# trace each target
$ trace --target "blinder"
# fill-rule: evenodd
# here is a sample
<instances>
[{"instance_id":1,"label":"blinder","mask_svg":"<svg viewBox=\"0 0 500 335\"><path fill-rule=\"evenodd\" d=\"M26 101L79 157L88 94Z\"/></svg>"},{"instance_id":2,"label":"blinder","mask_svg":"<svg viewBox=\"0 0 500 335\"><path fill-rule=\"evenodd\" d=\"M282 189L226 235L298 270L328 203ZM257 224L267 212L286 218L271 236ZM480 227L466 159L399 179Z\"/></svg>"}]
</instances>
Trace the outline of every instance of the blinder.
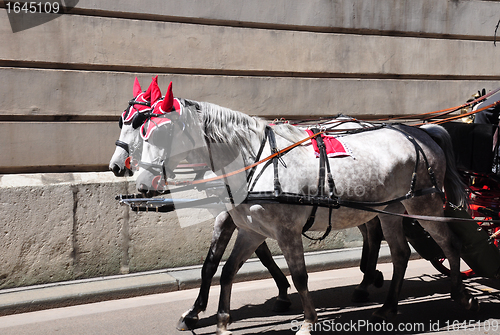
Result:
<instances>
[{"instance_id":1,"label":"blinder","mask_svg":"<svg viewBox=\"0 0 500 335\"><path fill-rule=\"evenodd\" d=\"M119 120L119 128L122 129L124 123L127 122L127 123L131 121L134 129L137 129L150 115L151 103L147 102L137 101L137 97L129 100L129 106L122 114ZM136 105L144 106L148 108L145 108L140 109L134 106ZM138 116L142 114L147 114L147 116L141 116L139 120L137 120ZM133 112L131 111L133 107Z\"/></svg>"},{"instance_id":2,"label":"blinder","mask_svg":"<svg viewBox=\"0 0 500 335\"><path fill-rule=\"evenodd\" d=\"M149 112L145 112L147 113L141 112L143 113L138 113L133 117L132 122L132 127L135 129L139 128L147 119L151 117L151 113Z\"/></svg>"}]
</instances>

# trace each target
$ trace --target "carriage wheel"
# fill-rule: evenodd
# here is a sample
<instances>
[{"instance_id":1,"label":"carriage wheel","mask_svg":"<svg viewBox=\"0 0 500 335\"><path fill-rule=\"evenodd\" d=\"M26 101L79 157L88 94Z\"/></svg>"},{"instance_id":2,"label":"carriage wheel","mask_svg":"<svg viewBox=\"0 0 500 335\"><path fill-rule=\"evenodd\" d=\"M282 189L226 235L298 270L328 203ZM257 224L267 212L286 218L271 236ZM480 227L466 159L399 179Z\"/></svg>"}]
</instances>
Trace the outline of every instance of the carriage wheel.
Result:
<instances>
[{"instance_id":1,"label":"carriage wheel","mask_svg":"<svg viewBox=\"0 0 500 335\"><path fill-rule=\"evenodd\" d=\"M441 273L447 276L451 275L450 274L450 271L449 266L446 261L446 258L443 258L439 259L435 259L430 261L433 266ZM468 270L461 271L461 275L462 279L470 278L471 277L475 276L474 270L470 269L466 269Z\"/></svg>"},{"instance_id":2,"label":"carriage wheel","mask_svg":"<svg viewBox=\"0 0 500 335\"><path fill-rule=\"evenodd\" d=\"M433 266L441 273L448 276L450 275L449 265L446 258L441 258L439 259L435 259L430 261ZM489 234L489 236L499 234L500 227L493 227L483 226ZM468 278L475 276L475 272L470 268L466 270L460 272L463 279ZM500 238L496 237L493 241L494 245L500 248Z\"/></svg>"},{"instance_id":3,"label":"carriage wheel","mask_svg":"<svg viewBox=\"0 0 500 335\"><path fill-rule=\"evenodd\" d=\"M493 234L492 234L491 238L496 237L493 239L493 243L500 249L500 227L494 227L496 228L492 229Z\"/></svg>"}]
</instances>

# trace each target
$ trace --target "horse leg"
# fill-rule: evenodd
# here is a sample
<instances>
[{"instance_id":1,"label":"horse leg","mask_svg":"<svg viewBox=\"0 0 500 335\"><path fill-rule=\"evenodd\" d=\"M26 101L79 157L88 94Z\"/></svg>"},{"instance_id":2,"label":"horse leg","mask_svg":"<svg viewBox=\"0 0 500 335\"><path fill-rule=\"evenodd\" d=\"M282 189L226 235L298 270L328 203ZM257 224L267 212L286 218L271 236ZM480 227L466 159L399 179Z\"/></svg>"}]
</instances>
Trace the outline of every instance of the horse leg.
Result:
<instances>
[{"instance_id":1,"label":"horse leg","mask_svg":"<svg viewBox=\"0 0 500 335\"><path fill-rule=\"evenodd\" d=\"M308 290L308 275L306 269L302 240L300 234L292 236L283 232L278 244L282 251L290 271L294 285L299 294L304 311L304 321L300 329L295 335L309 335L313 325L317 320L317 314L312 299Z\"/></svg>"},{"instance_id":2,"label":"horse leg","mask_svg":"<svg viewBox=\"0 0 500 335\"><path fill-rule=\"evenodd\" d=\"M397 315L398 301L411 251L406 240L403 229L402 218L389 215L380 215L381 224L384 236L389 245L393 266L393 274L387 298L385 302L381 308L374 312L373 316L375 320L381 319L386 321L394 319ZM404 208L401 203L396 203L388 206L386 210L390 212L399 213L404 213Z\"/></svg>"},{"instance_id":3,"label":"horse leg","mask_svg":"<svg viewBox=\"0 0 500 335\"><path fill-rule=\"evenodd\" d=\"M381 226L380 219L377 217L366 223L367 229L367 234L368 240L370 244L370 251L367 262L365 272L372 273L373 282L372 283L375 287L380 288L383 286L384 280L382 272L376 270L376 267L378 259L380 248L381 243L384 237L383 232Z\"/></svg>"},{"instance_id":4,"label":"horse leg","mask_svg":"<svg viewBox=\"0 0 500 335\"><path fill-rule=\"evenodd\" d=\"M442 249L450 265L451 293L451 297L466 309L475 311L479 310L479 301L469 293L463 285L460 269L460 255L461 243L457 236L452 233L447 224L438 222L419 220L420 225L429 232L431 236ZM405 205L407 211L411 214L416 212L413 208L424 208L425 212L419 211L419 214L434 216L443 216L442 202L435 200L436 205L429 201L425 201L422 199L417 199L424 197L419 197Z\"/></svg>"},{"instance_id":5,"label":"horse leg","mask_svg":"<svg viewBox=\"0 0 500 335\"><path fill-rule=\"evenodd\" d=\"M216 272L221 259L232 235L236 227L231 217L228 212L222 212L215 218L214 229L211 244L207 255L203 264L201 276L201 285L198 296L194 304L189 310L182 314L177 326L177 330L186 330L193 329L198 320L198 314L206 309L208 302L209 292L212 279Z\"/></svg>"},{"instance_id":6,"label":"horse leg","mask_svg":"<svg viewBox=\"0 0 500 335\"><path fill-rule=\"evenodd\" d=\"M278 312L286 312L290 308L291 302L287 295L287 291L290 285L286 277L276 263L272 257L272 255L265 241L254 251L262 263L268 270L272 276L278 288L279 292L278 296L273 307L273 311Z\"/></svg>"},{"instance_id":7,"label":"horse leg","mask_svg":"<svg viewBox=\"0 0 500 335\"><path fill-rule=\"evenodd\" d=\"M230 300L232 285L234 277L243 264L264 241L265 237L259 234L246 230L240 229L233 249L222 271L220 281L221 288L217 316L217 335L228 335L233 334L227 330L227 326L231 323L230 310Z\"/></svg>"},{"instance_id":8,"label":"horse leg","mask_svg":"<svg viewBox=\"0 0 500 335\"><path fill-rule=\"evenodd\" d=\"M382 287L384 281L383 274L379 271L376 268L381 242L383 237L379 218L377 217L358 227L363 236L363 247L362 256L360 264L360 270L364 273L362 282L356 287L351 300L354 302L363 302L368 301L369 294L368 287L372 284L378 288Z\"/></svg>"}]
</instances>

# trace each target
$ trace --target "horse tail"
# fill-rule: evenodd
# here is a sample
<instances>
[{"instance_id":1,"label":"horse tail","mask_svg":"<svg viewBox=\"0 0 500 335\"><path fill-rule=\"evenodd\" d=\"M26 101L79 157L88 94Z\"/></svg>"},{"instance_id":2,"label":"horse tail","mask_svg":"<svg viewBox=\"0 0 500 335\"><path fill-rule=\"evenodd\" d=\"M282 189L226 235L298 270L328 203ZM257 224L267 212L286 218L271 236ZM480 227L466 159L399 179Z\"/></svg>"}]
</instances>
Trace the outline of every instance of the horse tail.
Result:
<instances>
[{"instance_id":1,"label":"horse tail","mask_svg":"<svg viewBox=\"0 0 500 335\"><path fill-rule=\"evenodd\" d=\"M425 125L421 127L441 148L445 154L446 162L446 167L444 185L445 193L448 201L457 206L467 206L467 199L465 191L466 186L461 179L457 169L455 157L453 150L453 146L450 135L443 126L435 125Z\"/></svg>"}]
</instances>

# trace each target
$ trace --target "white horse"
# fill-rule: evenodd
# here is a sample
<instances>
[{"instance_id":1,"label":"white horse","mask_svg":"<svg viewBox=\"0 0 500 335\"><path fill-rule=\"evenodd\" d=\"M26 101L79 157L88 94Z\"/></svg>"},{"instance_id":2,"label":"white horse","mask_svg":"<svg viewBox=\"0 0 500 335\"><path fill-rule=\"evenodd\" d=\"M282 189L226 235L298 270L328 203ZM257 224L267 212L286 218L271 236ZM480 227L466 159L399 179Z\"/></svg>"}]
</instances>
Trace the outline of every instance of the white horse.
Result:
<instances>
[{"instance_id":1,"label":"white horse","mask_svg":"<svg viewBox=\"0 0 500 335\"><path fill-rule=\"evenodd\" d=\"M134 98L130 100L129 105L120 117L119 124L121 130L119 138L116 142L116 148L109 164L109 169L117 176L133 175L133 170L131 158L135 161L141 160L143 140L140 133L140 128L148 116L155 111L156 103L161 100L161 92L155 77L146 91L143 92L136 77L133 90ZM181 330L193 329L198 319L198 314L206 309L208 300L211 282L231 237L236 227L227 211L218 211L214 209L210 212L216 218L210 247L202 268L200 291L196 300L192 307L182 315L177 328ZM290 285L287 279L274 260L267 245L264 241L256 250L256 254L260 260L270 273L275 281L279 292L273 308L277 312L284 312L288 310L291 304L287 292Z\"/></svg>"},{"instance_id":2,"label":"white horse","mask_svg":"<svg viewBox=\"0 0 500 335\"><path fill-rule=\"evenodd\" d=\"M248 167L259 159L259 151L264 157L277 152L266 138L274 135L277 148L282 149L307 138L306 132L285 124L269 128L263 120L211 104L186 100L179 110L173 111L173 96L170 89L161 105L170 121L152 131L143 146L142 161L147 168L141 171L137 180L138 191L151 193L154 178L160 175L167 179L178 163L194 151L231 187L232 197L228 210L238 229L236 244L223 270L221 278L221 292L217 317L217 334L231 334L226 328L230 322L230 297L233 278L241 265L267 237L276 239L288 264L294 284L301 298L305 319L297 334L308 334L317 320L317 315L307 287L307 275L301 238L302 228L312 212L313 206L278 203L272 194L290 195L290 199L312 199L318 195L318 187L328 189L327 179L323 185L318 185L320 174L317 160L309 140L287 152L282 152L273 164L261 164L242 173L231 173L237 161ZM442 127L432 127L425 130L403 126L391 126L373 130L354 133L341 138L353 155L342 158L328 159L334 184L331 206L339 201L345 204L363 202L378 204L375 208L382 209L386 207L399 212L405 209L411 215L443 217L443 199L439 191L444 187L455 204L466 199L452 161L446 158L451 151L449 137ZM397 314L397 301L410 252L400 225L391 226L392 215L380 215L385 236L390 246L394 267L391 293L376 315L389 320ZM420 219L421 224L441 247L450 263L451 270L452 298L468 309L477 309L478 303L463 286L459 269L459 242L451 234L446 224ZM329 221L334 230L358 225L375 217L378 213L342 206L337 209L320 207L316 213L316 221L310 230L325 230ZM443 150L428 133L447 141L442 143ZM412 193L430 189L436 190L413 198ZM247 195L254 195L254 201L246 202ZM433 171L433 176L428 175L429 166ZM258 194L270 195L259 198Z\"/></svg>"}]
</instances>

